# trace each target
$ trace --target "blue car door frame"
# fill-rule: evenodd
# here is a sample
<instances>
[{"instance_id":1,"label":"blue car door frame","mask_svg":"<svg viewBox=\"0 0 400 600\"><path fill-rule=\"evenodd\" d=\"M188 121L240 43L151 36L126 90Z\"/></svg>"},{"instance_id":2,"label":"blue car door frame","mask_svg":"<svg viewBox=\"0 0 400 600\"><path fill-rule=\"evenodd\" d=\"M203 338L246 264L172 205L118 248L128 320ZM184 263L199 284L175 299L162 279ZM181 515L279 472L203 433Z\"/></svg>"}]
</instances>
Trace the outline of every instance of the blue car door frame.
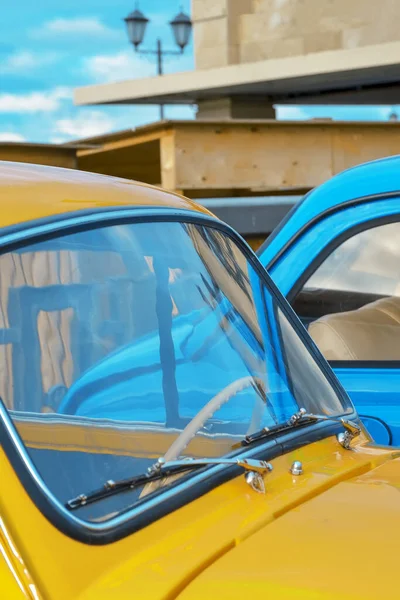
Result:
<instances>
[{"instance_id":1,"label":"blue car door frame","mask_svg":"<svg viewBox=\"0 0 400 600\"><path fill-rule=\"evenodd\" d=\"M313 225L308 228L289 245L273 265L269 272L275 282L285 296L292 302L302 287L318 267L339 245L359 232L385 223L400 222L400 193L398 197L382 198L361 204L348 206L342 205L334 212L330 211ZM377 442L400 445L400 362L359 362L330 363L337 376L353 401L360 415L366 415L365 424ZM390 423L390 429L386 424L386 418Z\"/></svg>"}]
</instances>

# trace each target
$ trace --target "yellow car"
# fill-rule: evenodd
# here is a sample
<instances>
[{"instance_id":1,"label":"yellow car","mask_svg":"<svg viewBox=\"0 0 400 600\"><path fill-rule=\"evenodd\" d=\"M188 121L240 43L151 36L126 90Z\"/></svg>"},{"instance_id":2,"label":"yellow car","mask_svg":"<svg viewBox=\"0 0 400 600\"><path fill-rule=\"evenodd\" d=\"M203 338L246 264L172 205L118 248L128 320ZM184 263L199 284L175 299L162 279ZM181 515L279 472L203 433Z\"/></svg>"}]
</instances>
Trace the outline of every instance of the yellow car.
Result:
<instances>
[{"instance_id":1,"label":"yellow car","mask_svg":"<svg viewBox=\"0 0 400 600\"><path fill-rule=\"evenodd\" d=\"M183 197L134 182L54 168L0 162L0 482L0 599L123 600L134 598L174 600L266 598L281 599L371 599L400 597L396 576L400 527L400 466L398 449L374 444L337 379L249 247L225 224Z\"/></svg>"}]
</instances>

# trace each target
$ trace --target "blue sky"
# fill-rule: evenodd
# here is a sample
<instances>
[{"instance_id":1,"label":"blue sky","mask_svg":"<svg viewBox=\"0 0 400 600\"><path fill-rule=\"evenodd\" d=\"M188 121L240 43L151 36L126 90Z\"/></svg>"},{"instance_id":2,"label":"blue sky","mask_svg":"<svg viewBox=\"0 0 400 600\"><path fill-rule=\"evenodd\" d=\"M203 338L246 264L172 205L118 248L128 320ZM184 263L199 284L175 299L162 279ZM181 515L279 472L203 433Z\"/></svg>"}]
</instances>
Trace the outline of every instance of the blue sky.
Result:
<instances>
[{"instance_id":1,"label":"blue sky","mask_svg":"<svg viewBox=\"0 0 400 600\"><path fill-rule=\"evenodd\" d=\"M65 0L61 3L54 0L4 0L0 22L0 140L47 142L57 143L135 126L158 119L158 107L74 107L72 97L73 88L91 84L154 75L156 68L153 60L135 55L127 40L123 18L134 8L135 0ZM165 44L175 47L168 22L182 8L190 13L190 0L142 0L138 5L150 20L144 44L151 48L159 35ZM393 107L282 107L277 110L280 118L307 118L315 116L330 116L340 119L387 119ZM192 44L183 57L165 59L165 72L191 69L194 65ZM194 110L190 107L167 107L166 116L170 118L193 118Z\"/></svg>"}]
</instances>

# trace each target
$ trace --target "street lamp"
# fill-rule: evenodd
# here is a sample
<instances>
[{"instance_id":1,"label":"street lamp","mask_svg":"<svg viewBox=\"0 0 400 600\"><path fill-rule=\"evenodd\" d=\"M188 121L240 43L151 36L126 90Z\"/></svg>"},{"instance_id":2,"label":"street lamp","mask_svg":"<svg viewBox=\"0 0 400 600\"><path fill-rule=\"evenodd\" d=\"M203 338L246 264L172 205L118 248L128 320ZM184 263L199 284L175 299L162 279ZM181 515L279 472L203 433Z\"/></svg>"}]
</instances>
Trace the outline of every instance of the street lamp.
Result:
<instances>
[{"instance_id":1,"label":"street lamp","mask_svg":"<svg viewBox=\"0 0 400 600\"><path fill-rule=\"evenodd\" d=\"M140 50L141 54L157 55L158 76L163 74L163 62L162 60L164 55L177 55L182 54L190 39L192 27L192 23L189 16L181 12L170 22L175 41L180 50L163 50L161 39L157 38L157 43L156 50ZM129 39L135 50L135 52L139 52L139 47L142 43L144 38L147 25L149 21L137 7L133 12L128 15L124 20L126 24ZM160 118L164 120L164 107L160 104Z\"/></svg>"}]
</instances>

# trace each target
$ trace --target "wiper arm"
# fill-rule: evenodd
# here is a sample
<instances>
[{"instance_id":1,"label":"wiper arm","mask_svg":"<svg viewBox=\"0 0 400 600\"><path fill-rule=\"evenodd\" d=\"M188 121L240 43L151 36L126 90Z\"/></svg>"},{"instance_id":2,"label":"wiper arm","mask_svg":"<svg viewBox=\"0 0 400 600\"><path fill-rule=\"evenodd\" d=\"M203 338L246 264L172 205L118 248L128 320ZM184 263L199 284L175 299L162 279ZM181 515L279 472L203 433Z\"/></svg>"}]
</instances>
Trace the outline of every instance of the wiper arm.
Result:
<instances>
[{"instance_id":1,"label":"wiper arm","mask_svg":"<svg viewBox=\"0 0 400 600\"><path fill-rule=\"evenodd\" d=\"M295 427L309 423L321 421L332 421L342 424L346 432L339 434L338 440L346 449L350 449L351 440L361 434L361 428L355 423L349 420L339 417L307 413L306 409L300 408L298 412L294 413L287 421L279 425L269 428L264 428L252 434L245 437L240 443L241 446L247 446L262 439L266 439L276 434Z\"/></svg>"},{"instance_id":2,"label":"wiper arm","mask_svg":"<svg viewBox=\"0 0 400 600\"><path fill-rule=\"evenodd\" d=\"M246 481L257 491L261 491L263 487L260 476L272 470L272 465L265 461L256 459L238 458L195 458L187 457L171 461L166 461L161 457L143 474L130 478L116 481L110 480L106 481L102 487L86 494L81 494L67 501L66 508L70 510L74 510L121 492L138 488L152 482L196 468L214 465L220 465L239 466L247 472ZM321 421L332 421L342 424L345 430L337 436L339 441L344 448L350 449L351 441L361 433L361 428L355 423L342 417L338 417L308 413L304 408L300 408L298 412L294 413L287 421L269 428L265 428L246 437L240 442L239 446L248 446L262 439L268 438L280 432L309 423Z\"/></svg>"},{"instance_id":3,"label":"wiper arm","mask_svg":"<svg viewBox=\"0 0 400 600\"><path fill-rule=\"evenodd\" d=\"M272 465L265 461L255 459L235 458L194 458L187 457L172 461L166 461L160 457L155 464L150 467L146 473L130 478L116 481L110 480L106 481L102 487L86 494L81 494L67 501L66 508L70 510L74 510L87 505L124 491L136 489L149 483L169 476L174 475L196 468L212 465L225 465L242 467L246 471L260 474L264 474L272 470Z\"/></svg>"}]
</instances>

